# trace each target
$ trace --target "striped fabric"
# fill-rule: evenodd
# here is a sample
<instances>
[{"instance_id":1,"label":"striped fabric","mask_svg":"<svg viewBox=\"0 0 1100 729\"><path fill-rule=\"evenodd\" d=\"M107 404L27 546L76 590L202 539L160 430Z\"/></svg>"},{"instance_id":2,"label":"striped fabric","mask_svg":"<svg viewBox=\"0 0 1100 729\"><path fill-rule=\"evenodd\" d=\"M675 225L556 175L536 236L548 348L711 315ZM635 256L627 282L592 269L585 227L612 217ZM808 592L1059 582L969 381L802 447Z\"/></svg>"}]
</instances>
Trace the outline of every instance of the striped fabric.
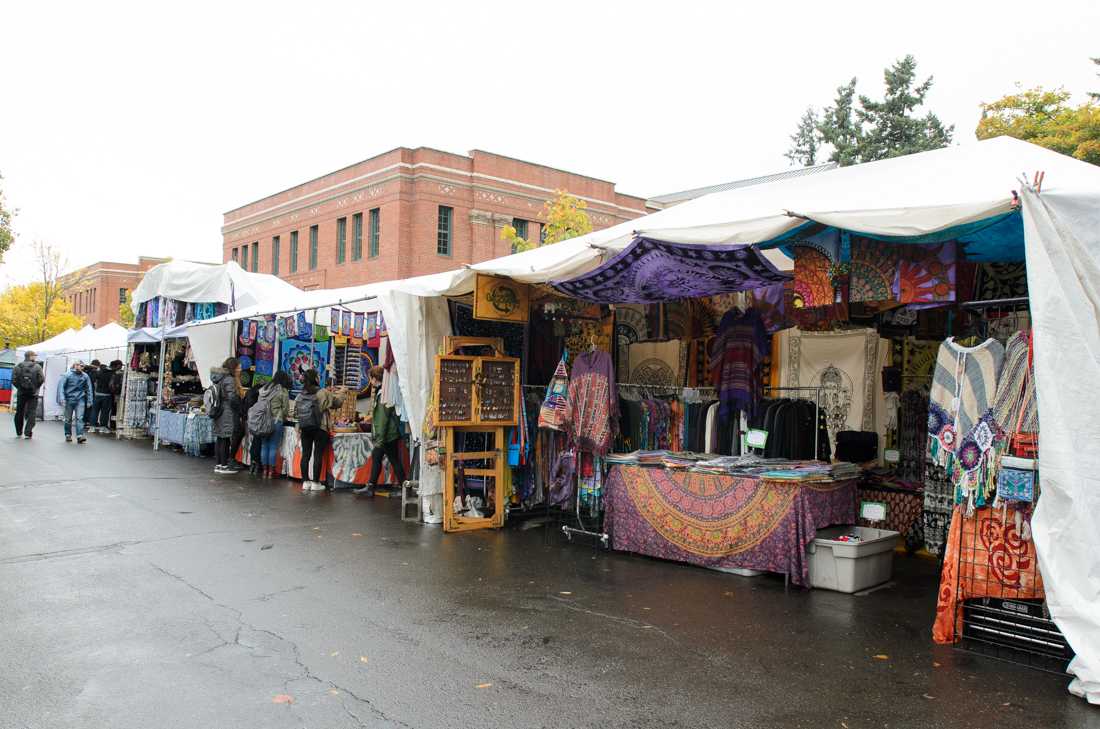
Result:
<instances>
[{"instance_id":1,"label":"striped fabric","mask_svg":"<svg viewBox=\"0 0 1100 729\"><path fill-rule=\"evenodd\" d=\"M1027 405L1019 430L1023 433L1034 433L1039 431L1033 368L1029 373L1029 338L1026 332L1018 332L1009 339L1000 375L993 411L996 422L1006 434L1010 435L1015 432L1021 409Z\"/></svg>"}]
</instances>

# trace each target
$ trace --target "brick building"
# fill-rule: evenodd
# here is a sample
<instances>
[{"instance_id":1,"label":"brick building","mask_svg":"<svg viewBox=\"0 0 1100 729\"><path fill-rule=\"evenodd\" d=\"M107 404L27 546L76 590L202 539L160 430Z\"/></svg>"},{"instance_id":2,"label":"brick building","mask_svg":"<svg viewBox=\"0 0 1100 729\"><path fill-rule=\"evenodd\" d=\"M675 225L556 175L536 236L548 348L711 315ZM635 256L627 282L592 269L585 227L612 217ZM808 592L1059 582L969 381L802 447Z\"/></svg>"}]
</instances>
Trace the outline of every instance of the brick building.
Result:
<instances>
[{"instance_id":1,"label":"brick building","mask_svg":"<svg viewBox=\"0 0 1100 729\"><path fill-rule=\"evenodd\" d=\"M82 317L86 324L91 324L97 328L111 322L119 322L119 305L125 301L126 293L133 290L140 282L145 273L154 266L169 260L165 258L139 257L137 264L102 261L66 274L63 278L64 295L75 314Z\"/></svg>"},{"instance_id":2,"label":"brick building","mask_svg":"<svg viewBox=\"0 0 1100 729\"><path fill-rule=\"evenodd\" d=\"M224 213L223 261L235 260L247 270L274 274L303 289L333 288L439 272L511 253L509 245L499 239L502 227L513 224L521 236L531 240L541 236L543 204L561 188L585 201L593 229L601 229L646 214L646 199L617 193L613 183L477 150L463 156L423 147L395 149Z\"/></svg>"}]
</instances>

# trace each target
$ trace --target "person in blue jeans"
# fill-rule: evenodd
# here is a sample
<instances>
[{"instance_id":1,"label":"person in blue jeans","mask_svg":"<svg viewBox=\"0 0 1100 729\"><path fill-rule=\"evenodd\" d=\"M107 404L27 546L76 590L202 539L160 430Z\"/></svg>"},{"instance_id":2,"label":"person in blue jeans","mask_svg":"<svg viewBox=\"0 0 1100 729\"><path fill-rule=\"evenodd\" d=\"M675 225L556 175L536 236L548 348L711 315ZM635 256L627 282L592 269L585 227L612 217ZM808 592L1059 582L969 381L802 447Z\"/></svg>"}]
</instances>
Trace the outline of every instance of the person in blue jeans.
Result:
<instances>
[{"instance_id":1,"label":"person in blue jeans","mask_svg":"<svg viewBox=\"0 0 1100 729\"><path fill-rule=\"evenodd\" d=\"M93 396L92 382L84 371L83 364L80 360L76 360L66 375L59 380L56 395L57 404L64 406L64 429L66 442L71 442L74 418L77 442L81 444L87 442L84 433L84 416L86 408L90 407Z\"/></svg>"},{"instance_id":2,"label":"person in blue jeans","mask_svg":"<svg viewBox=\"0 0 1100 729\"><path fill-rule=\"evenodd\" d=\"M258 402L266 403L270 409L274 428L270 434L262 437L253 434L250 447L251 473L267 478L273 478L276 474L276 460L281 446L285 422L289 412L289 393L292 384L289 376L284 370L278 370L271 380L260 388Z\"/></svg>"}]
</instances>

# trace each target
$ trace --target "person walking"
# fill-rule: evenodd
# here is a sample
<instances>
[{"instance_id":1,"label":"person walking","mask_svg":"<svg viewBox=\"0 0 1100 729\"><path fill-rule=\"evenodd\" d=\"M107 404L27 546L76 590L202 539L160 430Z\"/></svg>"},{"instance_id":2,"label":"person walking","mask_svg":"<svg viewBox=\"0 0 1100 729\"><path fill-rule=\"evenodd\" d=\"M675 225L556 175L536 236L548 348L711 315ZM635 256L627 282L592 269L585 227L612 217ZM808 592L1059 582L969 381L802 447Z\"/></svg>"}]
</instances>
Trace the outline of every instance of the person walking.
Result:
<instances>
[{"instance_id":1,"label":"person walking","mask_svg":"<svg viewBox=\"0 0 1100 729\"><path fill-rule=\"evenodd\" d=\"M114 372L106 366L100 366L90 376L93 382L94 395L91 419L91 432L107 432L109 429L111 413L113 409L113 396L111 392L111 383Z\"/></svg>"},{"instance_id":2,"label":"person walking","mask_svg":"<svg viewBox=\"0 0 1100 729\"><path fill-rule=\"evenodd\" d=\"M17 438L31 439L36 420L38 393L45 380L42 368L36 361L36 353L32 351L25 351L24 360L13 369L12 376L12 385L17 397L14 422Z\"/></svg>"},{"instance_id":3,"label":"person walking","mask_svg":"<svg viewBox=\"0 0 1100 729\"><path fill-rule=\"evenodd\" d=\"M66 375L59 380L56 393L56 400L58 404L64 406L64 433L66 442L72 442L73 430L75 426L77 442L81 444L86 443L85 432L85 412L92 402L93 392L91 380L84 371L83 362L76 360Z\"/></svg>"},{"instance_id":4,"label":"person walking","mask_svg":"<svg viewBox=\"0 0 1100 729\"><path fill-rule=\"evenodd\" d=\"M388 460L398 485L405 481L405 471L399 455L398 444L400 438L399 419L393 407L383 404L381 396L381 388L385 369L381 366L375 366L370 371L369 380L370 384L372 436L373 444L371 455L372 464L368 485L355 490L355 494L373 496L381 473L383 456Z\"/></svg>"},{"instance_id":5,"label":"person walking","mask_svg":"<svg viewBox=\"0 0 1100 729\"><path fill-rule=\"evenodd\" d=\"M326 488L322 480L324 463L324 454L330 443L331 411L342 406L342 399L319 385L319 374L314 368L303 372L303 389L296 399L295 411L300 440L301 453L300 468L303 485L303 490L317 490L322 491ZM309 466L312 460L313 467L311 479Z\"/></svg>"},{"instance_id":6,"label":"person walking","mask_svg":"<svg viewBox=\"0 0 1100 729\"><path fill-rule=\"evenodd\" d=\"M234 455L231 451L233 438L241 420L242 403L239 391L238 380L240 372L240 363L235 357L226 358L221 367L213 367L210 372L211 386L217 398L217 412L207 414L213 418L213 434L215 438L215 451L216 463L213 471L218 474L235 474L240 470L233 465Z\"/></svg>"},{"instance_id":7,"label":"person walking","mask_svg":"<svg viewBox=\"0 0 1100 729\"><path fill-rule=\"evenodd\" d=\"M260 387L256 402L248 411L248 425L251 438L250 452L251 472L264 478L273 478L275 474L276 459L282 442L284 425L289 411L289 390L291 386L291 380L285 371L279 370L274 375L271 381Z\"/></svg>"},{"instance_id":8,"label":"person walking","mask_svg":"<svg viewBox=\"0 0 1100 729\"><path fill-rule=\"evenodd\" d=\"M95 423L93 419L95 404L94 393L95 395L95 383L101 364L98 359L93 359L89 364L84 366L84 373L92 383L93 389L93 395L89 399L86 405L84 413L84 427L86 432L95 432Z\"/></svg>"}]
</instances>

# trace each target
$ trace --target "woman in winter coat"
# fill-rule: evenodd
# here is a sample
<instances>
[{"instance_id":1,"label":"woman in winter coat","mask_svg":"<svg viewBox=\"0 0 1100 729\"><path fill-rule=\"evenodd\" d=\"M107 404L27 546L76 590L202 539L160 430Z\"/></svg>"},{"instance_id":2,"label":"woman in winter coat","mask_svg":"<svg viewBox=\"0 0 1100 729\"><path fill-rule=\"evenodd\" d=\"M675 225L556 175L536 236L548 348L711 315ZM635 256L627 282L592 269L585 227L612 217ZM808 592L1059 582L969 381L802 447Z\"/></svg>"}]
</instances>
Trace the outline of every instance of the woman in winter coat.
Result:
<instances>
[{"instance_id":1,"label":"woman in winter coat","mask_svg":"<svg viewBox=\"0 0 1100 729\"><path fill-rule=\"evenodd\" d=\"M303 372L303 389L296 400L295 411L300 439L301 451L300 469L303 482L303 490L326 490L322 478L324 453L330 443L331 411L342 406L342 399L319 385L319 374L314 368ZM311 461L313 465L312 476L309 468Z\"/></svg>"},{"instance_id":2,"label":"woman in winter coat","mask_svg":"<svg viewBox=\"0 0 1100 729\"><path fill-rule=\"evenodd\" d=\"M236 358L230 357L224 361L222 367L211 368L211 380L218 393L221 409L213 423L213 434L215 438L215 448L216 464L213 472L221 474L231 474L240 471L233 464L235 454L231 452L234 433L240 427L242 406L238 382L240 374L240 364Z\"/></svg>"},{"instance_id":3,"label":"woman in winter coat","mask_svg":"<svg viewBox=\"0 0 1100 729\"><path fill-rule=\"evenodd\" d=\"M251 459L251 472L256 475L261 475L265 478L272 478L275 474L276 458L282 442L284 425L289 412L289 390L291 386L291 380L285 371L279 370L274 374L273 379L260 387L256 404L266 404L270 414L273 430L266 435L251 433L250 455Z\"/></svg>"}]
</instances>

